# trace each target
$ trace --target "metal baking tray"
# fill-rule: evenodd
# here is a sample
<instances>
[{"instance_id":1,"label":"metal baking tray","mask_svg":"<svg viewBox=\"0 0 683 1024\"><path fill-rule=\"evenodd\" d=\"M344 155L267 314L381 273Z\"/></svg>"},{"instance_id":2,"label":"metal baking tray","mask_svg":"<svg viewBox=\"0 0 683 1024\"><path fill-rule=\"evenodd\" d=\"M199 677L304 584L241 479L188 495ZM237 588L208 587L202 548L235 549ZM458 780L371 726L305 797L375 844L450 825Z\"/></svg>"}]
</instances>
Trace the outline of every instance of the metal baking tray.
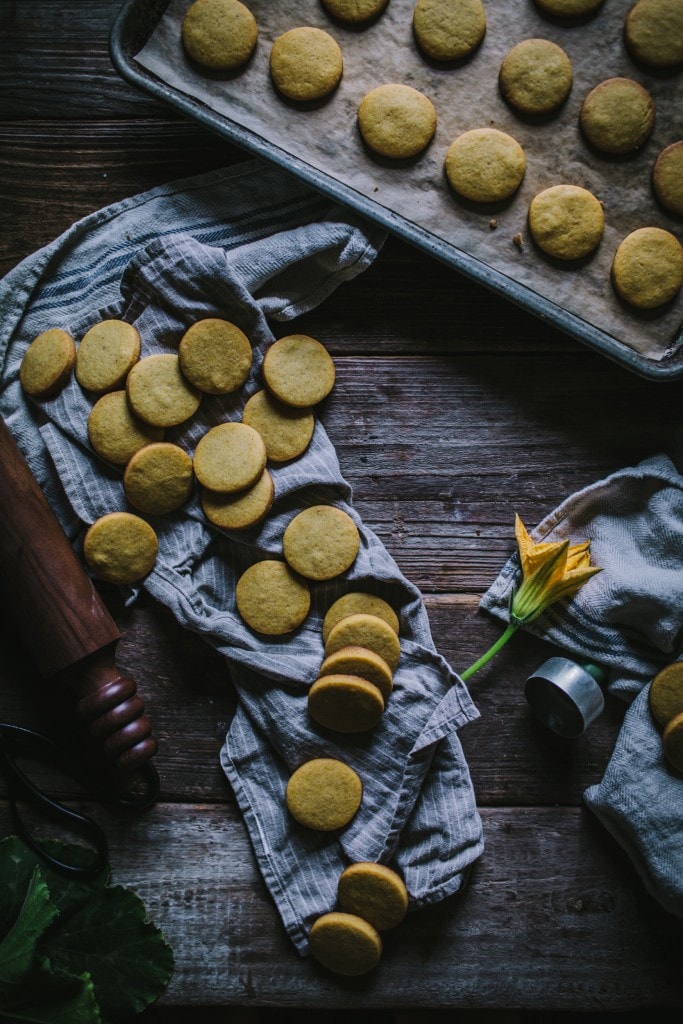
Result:
<instances>
[{"instance_id":1,"label":"metal baking tray","mask_svg":"<svg viewBox=\"0 0 683 1024\"><path fill-rule=\"evenodd\" d=\"M334 159L311 159L295 139L288 140L288 132L283 129L278 137L277 124L283 110L282 103L274 98L275 126L266 124L263 131L258 121L244 124L226 108L216 109L216 90L207 82L204 96L201 77L188 92L182 83L171 84L164 76L147 69L138 58L169 8L172 0L127 0L119 12L110 33L110 50L113 63L123 78L248 151L273 162L299 177L315 189L344 204L449 265L456 270L500 294L595 350L641 376L653 380L669 380L683 377L683 325L680 312L681 306L677 301L662 316L620 309L608 283L605 287L606 300L616 311L617 329L606 329L591 316L590 303L581 302L581 295L573 296L574 309L563 301L561 289L567 279L574 288L571 276L574 272L548 266L546 280L536 272L537 279L526 277L516 272L512 245L506 250L503 265L487 260L486 250L480 251L469 243L478 238L473 232L476 228L485 245L489 244L482 224L496 224L496 212L458 210L453 202L453 219L460 234L452 237L444 236L432 224L427 226L412 214L412 207L394 186L384 190L359 187L337 171ZM628 320L631 333L642 328L643 334L657 330L664 332L655 357L648 351L640 351L619 337L618 316ZM505 9L506 24L505 47L528 34L528 25L519 24L521 35L514 36L514 15L512 4L499 5L489 4L486 12L501 18L501 7ZM432 83L437 90L444 87L444 69L431 69L425 65L421 70L422 78L415 78L408 68L408 80L418 88L429 74L436 76ZM661 84L659 96L671 96L672 109L677 110L676 87L669 80ZM372 73L380 76L376 84L384 80L397 80L395 60L391 68L384 69L385 77L381 77L383 69L373 66ZM516 212L517 224L524 226L527 196L519 200ZM633 168L620 169L618 164L605 162L605 175L630 173ZM630 187L624 190L624 214L633 207L634 199ZM548 159L554 159L556 172L561 170L564 156L559 145L559 152ZM594 68L596 54L585 54L585 68ZM357 76L361 79L369 63L366 52L363 66L357 64ZM495 114L499 119L496 126L508 131L512 120L500 124L501 114L499 109ZM528 19L528 11L534 5L530 1L517 9ZM558 39L554 27L549 22L546 37ZM663 223L661 213L658 222L676 233L676 225ZM580 74L581 56L574 53L573 57ZM405 51L408 60L409 43L392 49ZM629 0L616 0L626 11L630 5ZM323 24L319 13L318 22L335 34L335 27ZM591 72L603 78L612 76L599 70ZM349 113L351 100L346 97L345 113ZM334 113L330 113L328 123L334 127ZM382 202L373 197L373 192L382 194ZM349 142L342 139L339 152ZM408 0L391 0L395 5ZM611 43L601 44L614 46L614 29ZM261 50L266 50L268 43L265 39ZM635 222L632 227L643 226L642 222ZM647 158L654 160L654 149ZM509 220L511 233L515 222ZM488 121L494 124L494 116L489 116ZM476 124L464 124L463 130ZM296 24L311 23L300 19ZM662 136L667 142L675 139ZM367 154L361 159L372 160ZM680 124L676 129L682 135ZM512 133L520 136L514 127ZM377 175L384 172L378 167ZM526 239L529 249L534 248ZM658 106L658 119L662 121ZM178 0L173 0L177 10ZM436 156L431 163L436 166ZM443 189L443 181L437 185Z\"/></svg>"}]
</instances>

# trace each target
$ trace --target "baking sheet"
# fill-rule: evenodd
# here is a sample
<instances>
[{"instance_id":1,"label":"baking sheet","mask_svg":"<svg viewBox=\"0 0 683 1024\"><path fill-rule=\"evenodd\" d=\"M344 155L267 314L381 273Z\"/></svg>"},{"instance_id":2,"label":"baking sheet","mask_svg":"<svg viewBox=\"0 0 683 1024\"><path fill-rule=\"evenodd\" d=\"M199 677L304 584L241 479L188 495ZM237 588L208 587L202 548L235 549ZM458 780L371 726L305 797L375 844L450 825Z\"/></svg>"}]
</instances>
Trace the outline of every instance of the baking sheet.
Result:
<instances>
[{"instance_id":1,"label":"baking sheet","mask_svg":"<svg viewBox=\"0 0 683 1024\"><path fill-rule=\"evenodd\" d=\"M623 20L633 0L607 0L598 15L582 25L564 26L541 15L531 0L491 0L486 4L487 34L477 54L458 67L438 68L425 61L415 45L411 23L414 0L393 0L378 21L361 30L345 28L331 20L318 0L249 0L259 26L258 50L245 69L232 77L206 77L188 63L180 41L181 22L191 0L172 0L135 61L180 94L196 99L230 125L236 125L264 141L286 161L286 155L345 187L365 210L368 205L406 222L434 244L439 255L466 256L480 278L514 297L517 289L526 290L531 306L536 298L565 329L573 320L610 340L636 356L636 366L679 358L683 343L683 294L662 310L638 313L620 303L610 284L610 264L620 240L635 228L654 224L681 236L681 223L660 210L650 190L651 167L660 149L683 136L682 74L653 74L634 65L623 44ZM448 145L464 130L490 125L514 135L526 151L527 169L521 188L509 203L484 208L457 199L444 179L443 162ZM356 126L356 109L364 94L378 84L394 81L407 83L432 98L438 117L437 132L427 151L413 162L393 163L373 156L364 148ZM590 189L605 206L606 233L595 255L579 265L559 264L540 253L530 239L526 223L529 201L539 190L564 181ZM655 130L643 150L627 158L606 158L590 151L577 128L582 97L600 80L619 75L632 78L647 87L657 107ZM566 50L575 69L571 96L559 113L542 123L525 120L506 107L497 89L498 68L509 47L530 36L551 39ZM293 105L278 96L269 79L268 61L271 44L283 31L301 25L314 25L334 35L343 50L345 75L333 96L314 109Z\"/></svg>"}]
</instances>

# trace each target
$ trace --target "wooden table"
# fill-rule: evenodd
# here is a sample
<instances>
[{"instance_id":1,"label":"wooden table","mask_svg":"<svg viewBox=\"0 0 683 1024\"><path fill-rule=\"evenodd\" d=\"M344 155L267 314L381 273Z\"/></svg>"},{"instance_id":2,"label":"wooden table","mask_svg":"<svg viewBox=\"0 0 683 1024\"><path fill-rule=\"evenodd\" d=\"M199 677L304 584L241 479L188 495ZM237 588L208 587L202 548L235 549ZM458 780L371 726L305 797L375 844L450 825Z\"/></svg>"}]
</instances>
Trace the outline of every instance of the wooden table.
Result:
<instances>
[{"instance_id":1,"label":"wooden table","mask_svg":"<svg viewBox=\"0 0 683 1024\"><path fill-rule=\"evenodd\" d=\"M582 804L582 791L601 777L623 717L623 707L610 697L603 717L579 741L560 741L533 720L523 697L523 680L554 650L521 633L471 684L482 717L461 733L484 823L486 850L462 895L414 915L393 938L377 974L351 982L337 979L295 956L257 872L245 830L218 764L218 753L235 704L226 666L206 644L176 628L168 613L145 597L128 610L103 590L124 634L119 661L137 680L156 726L163 791L159 805L138 820L101 816L111 841L114 877L138 891L175 949L178 969L154 1019L180 1019L171 1008L209 1005L362 1008L455 1008L593 1011L683 1007L680 965L682 926L649 897L628 858ZM479 599L513 549L513 513L518 511L530 528L574 490L654 453L666 452L683 471L683 385L642 380L398 240L390 239L375 265L296 323L296 329L324 339L335 359L339 382L322 413L359 511L423 594L437 647L456 669L465 667L499 635L499 626L477 610ZM106 43L118 0L0 0L2 32L0 269L3 273L88 212L166 181L245 159L245 154L125 85L111 66ZM8 632L3 647L1 713L6 720L45 726L48 717L27 656Z\"/></svg>"}]
</instances>

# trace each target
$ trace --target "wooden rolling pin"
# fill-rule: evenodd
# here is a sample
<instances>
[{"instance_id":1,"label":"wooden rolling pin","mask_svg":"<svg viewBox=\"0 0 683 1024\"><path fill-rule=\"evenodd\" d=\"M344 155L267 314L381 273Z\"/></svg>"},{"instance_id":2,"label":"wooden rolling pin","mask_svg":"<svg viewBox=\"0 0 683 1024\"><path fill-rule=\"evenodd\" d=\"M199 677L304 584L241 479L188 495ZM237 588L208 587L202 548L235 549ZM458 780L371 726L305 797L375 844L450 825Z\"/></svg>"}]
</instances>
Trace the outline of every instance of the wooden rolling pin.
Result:
<instances>
[{"instance_id":1,"label":"wooden rolling pin","mask_svg":"<svg viewBox=\"0 0 683 1024\"><path fill-rule=\"evenodd\" d=\"M16 627L42 676L69 683L78 699L75 710L85 726L86 738L116 772L126 774L145 765L155 754L158 746L134 680L118 672L114 655L121 634L78 559L5 423L0 419L0 586L6 588L7 604L16 620Z\"/></svg>"}]
</instances>

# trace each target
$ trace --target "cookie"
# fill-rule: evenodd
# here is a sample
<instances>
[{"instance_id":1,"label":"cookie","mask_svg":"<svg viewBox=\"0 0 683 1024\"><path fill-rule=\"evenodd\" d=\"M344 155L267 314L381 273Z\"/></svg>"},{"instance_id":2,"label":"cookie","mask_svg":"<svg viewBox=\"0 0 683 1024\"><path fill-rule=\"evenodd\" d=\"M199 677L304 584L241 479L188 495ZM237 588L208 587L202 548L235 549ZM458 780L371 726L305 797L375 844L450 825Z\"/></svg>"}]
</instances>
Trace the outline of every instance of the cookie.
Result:
<instances>
[{"instance_id":1,"label":"cookie","mask_svg":"<svg viewBox=\"0 0 683 1024\"><path fill-rule=\"evenodd\" d=\"M136 509L150 515L163 515L180 507L190 498L193 485L193 470L191 457L179 446L166 442L156 442L139 449L129 460L124 471L123 482L127 499Z\"/></svg>"},{"instance_id":2,"label":"cookie","mask_svg":"<svg viewBox=\"0 0 683 1024\"><path fill-rule=\"evenodd\" d=\"M683 139L670 145L660 152L654 164L652 175L652 185L655 196L667 212L683 217Z\"/></svg>"},{"instance_id":3,"label":"cookie","mask_svg":"<svg viewBox=\"0 0 683 1024\"><path fill-rule=\"evenodd\" d=\"M287 31L274 40L270 54L270 76L277 90L288 99L298 102L316 101L325 98L337 88L343 73L343 58L340 46L329 33L314 27L297 27Z\"/></svg>"},{"instance_id":4,"label":"cookie","mask_svg":"<svg viewBox=\"0 0 683 1024\"><path fill-rule=\"evenodd\" d=\"M353 563L359 551L360 539L357 527L347 512L330 505L318 505L307 508L295 516L286 527L283 537L283 551L285 559L294 570L306 578L319 581L331 579L346 571Z\"/></svg>"},{"instance_id":5,"label":"cookie","mask_svg":"<svg viewBox=\"0 0 683 1024\"><path fill-rule=\"evenodd\" d=\"M291 775L286 788L286 805L293 818L300 824L317 831L332 831L343 827L350 822L359 809L362 798L362 784L359 776L352 768L340 760L329 758L317 758L305 762Z\"/></svg>"},{"instance_id":6,"label":"cookie","mask_svg":"<svg viewBox=\"0 0 683 1024\"><path fill-rule=\"evenodd\" d=\"M667 68L676 66L683 61L683 4L678 0L638 0L626 16L624 28L625 43L632 56L642 63L655 68Z\"/></svg>"},{"instance_id":7,"label":"cookie","mask_svg":"<svg viewBox=\"0 0 683 1024\"><path fill-rule=\"evenodd\" d=\"M129 373L140 357L141 343L138 331L130 324L120 320L112 319L101 321L90 328L82 338L77 352L75 368L76 379L84 389L94 392L105 392L120 388L124 383Z\"/></svg>"},{"instance_id":8,"label":"cookie","mask_svg":"<svg viewBox=\"0 0 683 1024\"><path fill-rule=\"evenodd\" d=\"M583 101L579 117L580 126L584 136L590 145L601 152L617 155L633 152L642 147L651 135L655 121L655 106L649 93L642 85L630 79L618 77L603 81L590 91Z\"/></svg>"},{"instance_id":9,"label":"cookie","mask_svg":"<svg viewBox=\"0 0 683 1024\"><path fill-rule=\"evenodd\" d=\"M134 514L125 512L112 512L101 517L90 526L84 537L83 550L86 562L95 575L106 582L121 585L132 584L144 578L153 568L158 552L158 543L155 531L145 520Z\"/></svg>"},{"instance_id":10,"label":"cookie","mask_svg":"<svg viewBox=\"0 0 683 1024\"><path fill-rule=\"evenodd\" d=\"M74 340L69 333L56 327L42 332L35 337L24 354L19 371L20 384L25 394L37 398L45 398L53 396L61 390L70 378L76 359L76 348Z\"/></svg>"},{"instance_id":11,"label":"cookie","mask_svg":"<svg viewBox=\"0 0 683 1024\"><path fill-rule=\"evenodd\" d=\"M436 130L437 117L434 106L429 98L414 88L403 84L388 83L374 88L364 96L359 105L357 115L358 128L365 144L375 153L393 159L407 159L417 156L427 147Z\"/></svg>"},{"instance_id":12,"label":"cookie","mask_svg":"<svg viewBox=\"0 0 683 1024\"><path fill-rule=\"evenodd\" d=\"M318 918L312 925L309 937L311 954L321 965L338 974L353 977L367 973L376 967L382 954L382 940L376 929L361 917L343 912L333 911Z\"/></svg>"},{"instance_id":13,"label":"cookie","mask_svg":"<svg viewBox=\"0 0 683 1024\"><path fill-rule=\"evenodd\" d=\"M325 643L332 627L343 618L349 615L360 612L375 615L387 622L395 632L399 634L399 622L398 617L392 607L383 599L373 594L356 591L352 591L343 595L332 604L325 615L322 627L322 636Z\"/></svg>"},{"instance_id":14,"label":"cookie","mask_svg":"<svg viewBox=\"0 0 683 1024\"><path fill-rule=\"evenodd\" d=\"M592 193L582 187L563 184L548 188L534 197L530 204L528 221L531 234L535 242L542 251L559 260L576 260L587 256L597 248L604 230L604 216L602 205Z\"/></svg>"},{"instance_id":15,"label":"cookie","mask_svg":"<svg viewBox=\"0 0 683 1024\"><path fill-rule=\"evenodd\" d=\"M358 862L347 867L340 877L338 885L338 902L344 911L363 917L379 931L386 930L398 926L404 918L408 907L408 894L402 878L394 871L384 865L370 862Z\"/></svg>"},{"instance_id":16,"label":"cookie","mask_svg":"<svg viewBox=\"0 0 683 1024\"><path fill-rule=\"evenodd\" d=\"M220 494L206 489L202 491L201 500L204 513L209 521L223 529L241 531L257 526L265 517L272 506L274 498L274 486L272 478L268 471L264 470L260 478L252 487L236 494Z\"/></svg>"},{"instance_id":17,"label":"cookie","mask_svg":"<svg viewBox=\"0 0 683 1024\"><path fill-rule=\"evenodd\" d=\"M281 402L266 390L262 390L253 395L245 405L241 421L256 430L264 441L268 460L277 463L288 461L301 455L307 449L313 435L315 424L314 415L310 409L288 406Z\"/></svg>"},{"instance_id":18,"label":"cookie","mask_svg":"<svg viewBox=\"0 0 683 1024\"><path fill-rule=\"evenodd\" d=\"M181 372L177 354L157 354L144 357L132 368L126 380L126 391L128 400L135 415L148 424L159 427L169 427L176 426L192 417L199 407L202 394L189 384Z\"/></svg>"},{"instance_id":19,"label":"cookie","mask_svg":"<svg viewBox=\"0 0 683 1024\"><path fill-rule=\"evenodd\" d=\"M617 249L612 266L612 280L615 290L623 300L639 309L653 309L672 300L683 284L683 248L677 238L668 231L655 227L645 227L636 230L624 238Z\"/></svg>"},{"instance_id":20,"label":"cookie","mask_svg":"<svg viewBox=\"0 0 683 1024\"><path fill-rule=\"evenodd\" d=\"M683 711L669 721L665 728L662 736L662 740L664 756L671 766L679 771L683 772Z\"/></svg>"},{"instance_id":21,"label":"cookie","mask_svg":"<svg viewBox=\"0 0 683 1024\"><path fill-rule=\"evenodd\" d=\"M207 318L193 324L184 334L179 344L178 353L182 373L189 382L201 392L214 395L221 395L234 392L243 385L248 377L252 362L252 349L248 338L237 326L228 321L216 318Z\"/></svg>"},{"instance_id":22,"label":"cookie","mask_svg":"<svg viewBox=\"0 0 683 1024\"><path fill-rule=\"evenodd\" d=\"M517 141L508 134L493 128L481 128L467 131L454 140L447 151L445 159L445 172L450 185L458 195L475 202L490 203L507 200L519 187L524 176L526 164L524 151Z\"/></svg>"},{"instance_id":23,"label":"cookie","mask_svg":"<svg viewBox=\"0 0 683 1024\"><path fill-rule=\"evenodd\" d=\"M532 38L520 42L509 51L501 63L498 82L501 94L510 107L525 115L547 115L558 109L565 101L570 93L573 81L573 70L571 60L561 47L547 39Z\"/></svg>"},{"instance_id":24,"label":"cookie","mask_svg":"<svg viewBox=\"0 0 683 1024\"><path fill-rule=\"evenodd\" d=\"M683 661L678 661L664 667L655 677L651 683L648 698L651 713L660 726L664 726L674 717L683 712Z\"/></svg>"},{"instance_id":25,"label":"cookie","mask_svg":"<svg viewBox=\"0 0 683 1024\"><path fill-rule=\"evenodd\" d=\"M199 440L194 453L194 470L199 482L208 489L223 494L230 494L241 491L253 486L261 476L266 465L266 451L264 443L257 431L245 424L229 421L213 427Z\"/></svg>"},{"instance_id":26,"label":"cookie","mask_svg":"<svg viewBox=\"0 0 683 1024\"><path fill-rule=\"evenodd\" d=\"M137 418L133 413L128 402L125 390L120 390L103 394L93 406L88 419L88 434L91 445L100 457L116 465L125 465L136 451L153 442L162 440L164 433L163 428L150 426Z\"/></svg>"},{"instance_id":27,"label":"cookie","mask_svg":"<svg viewBox=\"0 0 683 1024\"><path fill-rule=\"evenodd\" d=\"M335 369L333 361L326 349L318 340L305 335L296 334L281 338L268 348L262 366L263 378L267 388L280 402L301 409L306 409L321 402L331 391L335 382Z\"/></svg>"},{"instance_id":28,"label":"cookie","mask_svg":"<svg viewBox=\"0 0 683 1024\"><path fill-rule=\"evenodd\" d=\"M384 11L388 4L389 0L322 0L323 6L330 15L337 20L346 24L359 25L371 21Z\"/></svg>"},{"instance_id":29,"label":"cookie","mask_svg":"<svg viewBox=\"0 0 683 1024\"><path fill-rule=\"evenodd\" d=\"M184 16L181 31L182 42L187 55L202 68L216 72L231 71L243 66L249 60L256 46L258 35L257 22L249 9L237 0L195 0Z\"/></svg>"},{"instance_id":30,"label":"cookie","mask_svg":"<svg viewBox=\"0 0 683 1024\"><path fill-rule=\"evenodd\" d=\"M248 626L257 632L266 635L283 635L291 632L300 626L307 616L310 606L310 592L307 583L299 577L282 561L267 559L254 564L242 574L236 585L236 604L239 613Z\"/></svg>"},{"instance_id":31,"label":"cookie","mask_svg":"<svg viewBox=\"0 0 683 1024\"><path fill-rule=\"evenodd\" d=\"M425 56L439 62L448 62L462 60L470 56L480 45L486 33L486 13L481 0L418 0L414 8L412 24L414 36L419 48Z\"/></svg>"},{"instance_id":32,"label":"cookie","mask_svg":"<svg viewBox=\"0 0 683 1024\"><path fill-rule=\"evenodd\" d=\"M342 648L325 658L319 671L319 678L331 674L341 674L361 677L374 684L379 690L386 703L393 689L393 676L391 670L384 659L378 654L370 649L357 646L348 646Z\"/></svg>"},{"instance_id":33,"label":"cookie","mask_svg":"<svg viewBox=\"0 0 683 1024\"><path fill-rule=\"evenodd\" d=\"M340 673L323 676L313 683L308 693L308 711L311 718L325 728L342 733L355 733L368 731L376 726L384 711L384 700L378 688L372 683L360 677Z\"/></svg>"},{"instance_id":34,"label":"cookie","mask_svg":"<svg viewBox=\"0 0 683 1024\"><path fill-rule=\"evenodd\" d=\"M603 4L605 0L535 0L536 6L544 13L559 19L570 19L586 17L596 12Z\"/></svg>"},{"instance_id":35,"label":"cookie","mask_svg":"<svg viewBox=\"0 0 683 1024\"><path fill-rule=\"evenodd\" d=\"M370 649L381 656L389 667L392 673L396 671L400 657L400 641L393 629L383 620L374 615L362 613L346 616L332 628L325 643L325 652L326 658L348 646L358 646Z\"/></svg>"}]
</instances>

